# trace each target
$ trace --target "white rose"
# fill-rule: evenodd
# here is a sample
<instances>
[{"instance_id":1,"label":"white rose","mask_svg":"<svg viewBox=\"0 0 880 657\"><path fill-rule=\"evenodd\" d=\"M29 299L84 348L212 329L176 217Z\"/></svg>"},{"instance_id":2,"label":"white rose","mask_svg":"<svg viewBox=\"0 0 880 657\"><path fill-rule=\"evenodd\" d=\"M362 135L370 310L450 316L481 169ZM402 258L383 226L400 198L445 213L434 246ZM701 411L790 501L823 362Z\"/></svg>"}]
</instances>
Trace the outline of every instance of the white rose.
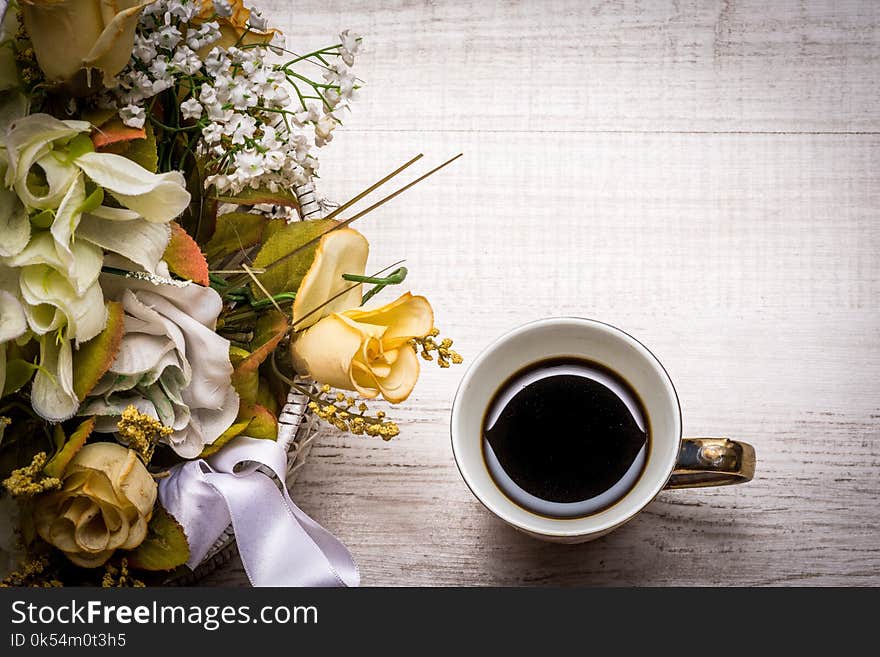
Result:
<instances>
[{"instance_id":1,"label":"white rose","mask_svg":"<svg viewBox=\"0 0 880 657\"><path fill-rule=\"evenodd\" d=\"M125 331L118 354L112 366L83 403L79 414L98 416L97 430L113 432L123 410L130 405L172 428L174 432L164 440L183 458L193 458L214 441L232 424L238 413L239 398L231 383L233 369L229 357L229 342L214 331L217 317L222 307L220 296L210 288L191 283L157 284L110 274L102 274L101 283L107 297L122 302L125 313ZM159 268L160 274L167 276L167 268L163 262Z\"/></svg>"}]
</instances>

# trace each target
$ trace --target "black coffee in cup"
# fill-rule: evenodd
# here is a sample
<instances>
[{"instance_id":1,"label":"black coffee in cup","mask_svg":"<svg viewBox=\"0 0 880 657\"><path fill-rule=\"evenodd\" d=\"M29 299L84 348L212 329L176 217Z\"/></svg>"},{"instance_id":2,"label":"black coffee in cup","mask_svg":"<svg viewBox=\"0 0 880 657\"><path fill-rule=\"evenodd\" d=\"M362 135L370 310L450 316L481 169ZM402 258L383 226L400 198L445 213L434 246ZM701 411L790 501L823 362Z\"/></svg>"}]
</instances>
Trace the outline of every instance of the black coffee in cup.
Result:
<instances>
[{"instance_id":1,"label":"black coffee in cup","mask_svg":"<svg viewBox=\"0 0 880 657\"><path fill-rule=\"evenodd\" d=\"M649 449L650 427L642 402L631 386L620 376L604 366L581 358L565 357L539 361L515 373L496 391L483 420L483 455L486 466L499 489L516 504L536 514L558 518L576 518L593 514L611 506L633 488L644 470Z\"/></svg>"}]
</instances>

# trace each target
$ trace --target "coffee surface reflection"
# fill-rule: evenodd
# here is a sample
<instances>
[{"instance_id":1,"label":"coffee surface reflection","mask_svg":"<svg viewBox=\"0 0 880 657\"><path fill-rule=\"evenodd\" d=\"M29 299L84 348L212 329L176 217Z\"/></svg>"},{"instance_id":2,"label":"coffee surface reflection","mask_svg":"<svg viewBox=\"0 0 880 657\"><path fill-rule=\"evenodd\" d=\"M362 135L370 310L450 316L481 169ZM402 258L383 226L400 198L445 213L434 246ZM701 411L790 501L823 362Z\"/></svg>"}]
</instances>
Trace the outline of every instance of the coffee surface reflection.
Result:
<instances>
[{"instance_id":1,"label":"coffee surface reflection","mask_svg":"<svg viewBox=\"0 0 880 657\"><path fill-rule=\"evenodd\" d=\"M639 397L622 377L602 365L579 358L553 358L535 363L516 373L499 388L488 407L483 423L483 454L486 466L499 489L516 504L538 515L561 518L583 517L601 511L621 499L636 483L645 467L650 437L649 422Z\"/></svg>"}]
</instances>

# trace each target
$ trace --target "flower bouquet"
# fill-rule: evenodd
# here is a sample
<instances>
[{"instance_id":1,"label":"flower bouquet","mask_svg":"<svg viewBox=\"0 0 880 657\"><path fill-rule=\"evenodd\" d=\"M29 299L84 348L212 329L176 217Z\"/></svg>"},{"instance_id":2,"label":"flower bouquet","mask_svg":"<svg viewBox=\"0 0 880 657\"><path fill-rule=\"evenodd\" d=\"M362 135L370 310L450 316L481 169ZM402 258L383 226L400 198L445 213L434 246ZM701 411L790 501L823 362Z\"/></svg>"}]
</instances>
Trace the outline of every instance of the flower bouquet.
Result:
<instances>
[{"instance_id":1,"label":"flower bouquet","mask_svg":"<svg viewBox=\"0 0 880 657\"><path fill-rule=\"evenodd\" d=\"M415 158L328 215L302 200L317 175L316 149L326 145L361 84L351 71L362 40L346 30L335 45L300 55L288 49L280 32L240 0L21 0L1 4L0 65L0 548L0 576L6 585L96 584L126 586L167 581L168 571L197 565L231 523L253 583L357 584L357 570L343 546L295 506L283 483L291 427L306 413L350 434L391 439L399 428L369 401L404 402L419 377L419 355L444 367L461 361L448 339L440 340L427 299L407 293L384 305L366 304L384 288L402 283L407 270L398 263L368 276L368 242L349 224L440 168L435 169L346 220L341 214L419 159ZM293 574L276 572L274 552L301 555Z\"/></svg>"}]
</instances>

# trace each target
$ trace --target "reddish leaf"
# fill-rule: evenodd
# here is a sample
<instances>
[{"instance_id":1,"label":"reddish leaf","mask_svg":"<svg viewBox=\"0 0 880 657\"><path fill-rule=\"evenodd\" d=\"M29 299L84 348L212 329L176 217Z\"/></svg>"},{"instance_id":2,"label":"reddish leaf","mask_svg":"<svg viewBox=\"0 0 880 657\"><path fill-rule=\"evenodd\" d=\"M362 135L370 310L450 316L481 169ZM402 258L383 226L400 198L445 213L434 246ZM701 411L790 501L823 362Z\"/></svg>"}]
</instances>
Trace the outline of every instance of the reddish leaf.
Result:
<instances>
[{"instance_id":1,"label":"reddish leaf","mask_svg":"<svg viewBox=\"0 0 880 657\"><path fill-rule=\"evenodd\" d=\"M83 400L108 370L116 358L124 331L124 315L122 303L112 301L107 303L107 323L102 333L82 345L75 353L73 366L74 378L74 391L79 399Z\"/></svg>"},{"instance_id":2,"label":"reddish leaf","mask_svg":"<svg viewBox=\"0 0 880 657\"><path fill-rule=\"evenodd\" d=\"M128 142L137 139L146 139L146 131L142 128L132 128L125 125L121 120L117 118L109 121L100 127L95 129L91 136L94 146L98 150L110 145L122 142Z\"/></svg>"},{"instance_id":3,"label":"reddish leaf","mask_svg":"<svg viewBox=\"0 0 880 657\"><path fill-rule=\"evenodd\" d=\"M171 238L163 256L169 267L170 271L179 276L190 280L201 285L207 286L210 284L208 270L208 264L199 246L179 224L171 222Z\"/></svg>"}]
</instances>

